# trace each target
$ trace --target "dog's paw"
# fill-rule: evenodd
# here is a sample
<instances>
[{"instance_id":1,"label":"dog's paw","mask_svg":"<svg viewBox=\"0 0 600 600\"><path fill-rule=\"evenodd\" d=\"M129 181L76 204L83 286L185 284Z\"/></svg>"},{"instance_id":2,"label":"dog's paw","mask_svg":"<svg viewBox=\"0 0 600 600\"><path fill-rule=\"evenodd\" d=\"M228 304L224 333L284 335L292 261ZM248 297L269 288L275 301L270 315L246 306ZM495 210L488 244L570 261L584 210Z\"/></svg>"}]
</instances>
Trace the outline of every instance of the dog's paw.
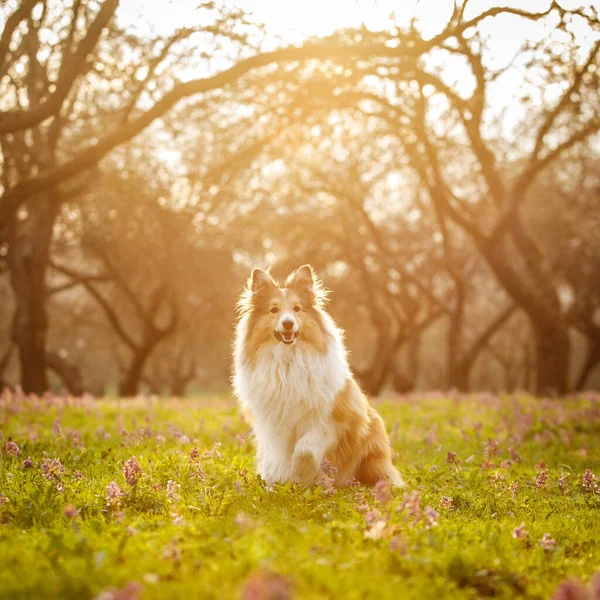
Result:
<instances>
[{"instance_id":1,"label":"dog's paw","mask_svg":"<svg viewBox=\"0 0 600 600\"><path fill-rule=\"evenodd\" d=\"M319 471L319 465L317 460L312 452L303 452L299 453L295 453L292 462L292 478L293 482L305 485L310 485L314 483Z\"/></svg>"}]
</instances>

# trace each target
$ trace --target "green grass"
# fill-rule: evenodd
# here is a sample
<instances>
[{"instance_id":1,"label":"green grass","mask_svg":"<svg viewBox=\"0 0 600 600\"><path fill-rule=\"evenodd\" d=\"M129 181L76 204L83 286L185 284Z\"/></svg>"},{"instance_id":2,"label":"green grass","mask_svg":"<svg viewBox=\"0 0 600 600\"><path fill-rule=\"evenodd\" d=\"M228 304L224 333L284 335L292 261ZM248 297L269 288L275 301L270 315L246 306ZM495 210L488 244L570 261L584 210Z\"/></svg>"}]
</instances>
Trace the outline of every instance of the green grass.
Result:
<instances>
[{"instance_id":1,"label":"green grass","mask_svg":"<svg viewBox=\"0 0 600 600\"><path fill-rule=\"evenodd\" d=\"M0 498L0 598L93 598L110 588L125 589L118 598L297 598L550 598L557 585L570 577L586 584L600 567L600 492L585 489L582 478L587 469L600 474L600 397L592 395L558 401L511 397L435 395L388 399L378 405L390 430L398 467L408 484L406 490L392 491L390 500L363 487L346 487L334 493L321 487L310 490L290 485L267 489L254 472L252 443L231 399L206 397L190 400L80 400L4 398L0 401ZM125 481L123 462L135 456L144 472L133 487ZM114 481L124 493L111 507L107 502L107 486ZM44 459L59 459L55 477L43 471ZM546 533L556 542L555 547L544 549L539 542ZM547 487L538 487L538 476L548 469ZM527 536L513 538L513 530L523 523ZM447 462L448 452L456 452L457 464ZM563 491L558 478L566 477ZM195 447L199 457L189 459ZM31 456L31 468L22 465Z\"/></svg>"}]
</instances>

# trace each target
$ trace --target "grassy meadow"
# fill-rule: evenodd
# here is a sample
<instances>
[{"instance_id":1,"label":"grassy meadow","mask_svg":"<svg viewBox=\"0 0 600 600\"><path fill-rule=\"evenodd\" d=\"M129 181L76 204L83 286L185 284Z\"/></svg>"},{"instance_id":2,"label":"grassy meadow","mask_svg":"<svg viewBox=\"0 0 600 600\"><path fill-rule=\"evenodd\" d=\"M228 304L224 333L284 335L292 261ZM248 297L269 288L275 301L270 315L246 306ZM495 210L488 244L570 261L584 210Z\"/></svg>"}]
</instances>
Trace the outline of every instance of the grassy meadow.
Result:
<instances>
[{"instance_id":1,"label":"grassy meadow","mask_svg":"<svg viewBox=\"0 0 600 600\"><path fill-rule=\"evenodd\" d=\"M574 598L586 588L589 598L600 598L600 524L600 423L600 395L589 394L562 400L434 393L384 399L376 404L387 422L396 456L395 461L408 484L405 490L389 490L384 483L371 490L352 483L338 491L326 483L312 490L290 485L267 488L254 472L252 442L231 398L212 396L189 399L78 399L50 396L29 398L4 392L0 400L0 598L40 598L126 600L141 598L242 598L246 600L300 598L532 598Z\"/></svg>"}]
</instances>

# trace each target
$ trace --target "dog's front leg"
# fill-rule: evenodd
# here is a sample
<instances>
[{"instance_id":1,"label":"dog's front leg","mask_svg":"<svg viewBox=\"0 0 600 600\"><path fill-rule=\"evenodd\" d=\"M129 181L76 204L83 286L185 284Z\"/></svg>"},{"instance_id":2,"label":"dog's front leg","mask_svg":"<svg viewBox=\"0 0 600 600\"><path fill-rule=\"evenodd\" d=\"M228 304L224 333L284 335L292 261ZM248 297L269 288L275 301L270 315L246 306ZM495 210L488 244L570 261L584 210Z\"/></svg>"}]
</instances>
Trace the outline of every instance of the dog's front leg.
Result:
<instances>
[{"instance_id":1,"label":"dog's front leg","mask_svg":"<svg viewBox=\"0 0 600 600\"><path fill-rule=\"evenodd\" d=\"M333 445L334 439L334 435L330 428L329 432L326 428L313 428L306 433L296 442L292 457L292 480L296 483L307 485L313 484L320 473L321 469L321 463L325 456L329 448Z\"/></svg>"}]
</instances>

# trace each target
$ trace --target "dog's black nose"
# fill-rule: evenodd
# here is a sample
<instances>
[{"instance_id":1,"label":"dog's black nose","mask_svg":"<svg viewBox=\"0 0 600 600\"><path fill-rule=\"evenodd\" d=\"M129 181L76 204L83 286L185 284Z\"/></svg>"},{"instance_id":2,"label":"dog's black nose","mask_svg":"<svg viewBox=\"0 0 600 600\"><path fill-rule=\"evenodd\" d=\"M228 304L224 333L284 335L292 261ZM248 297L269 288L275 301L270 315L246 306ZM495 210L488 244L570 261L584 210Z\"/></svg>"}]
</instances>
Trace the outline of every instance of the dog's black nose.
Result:
<instances>
[{"instance_id":1,"label":"dog's black nose","mask_svg":"<svg viewBox=\"0 0 600 600\"><path fill-rule=\"evenodd\" d=\"M282 325L285 330L291 330L293 327L294 326L294 322L291 320L284 320L282 323Z\"/></svg>"}]
</instances>

